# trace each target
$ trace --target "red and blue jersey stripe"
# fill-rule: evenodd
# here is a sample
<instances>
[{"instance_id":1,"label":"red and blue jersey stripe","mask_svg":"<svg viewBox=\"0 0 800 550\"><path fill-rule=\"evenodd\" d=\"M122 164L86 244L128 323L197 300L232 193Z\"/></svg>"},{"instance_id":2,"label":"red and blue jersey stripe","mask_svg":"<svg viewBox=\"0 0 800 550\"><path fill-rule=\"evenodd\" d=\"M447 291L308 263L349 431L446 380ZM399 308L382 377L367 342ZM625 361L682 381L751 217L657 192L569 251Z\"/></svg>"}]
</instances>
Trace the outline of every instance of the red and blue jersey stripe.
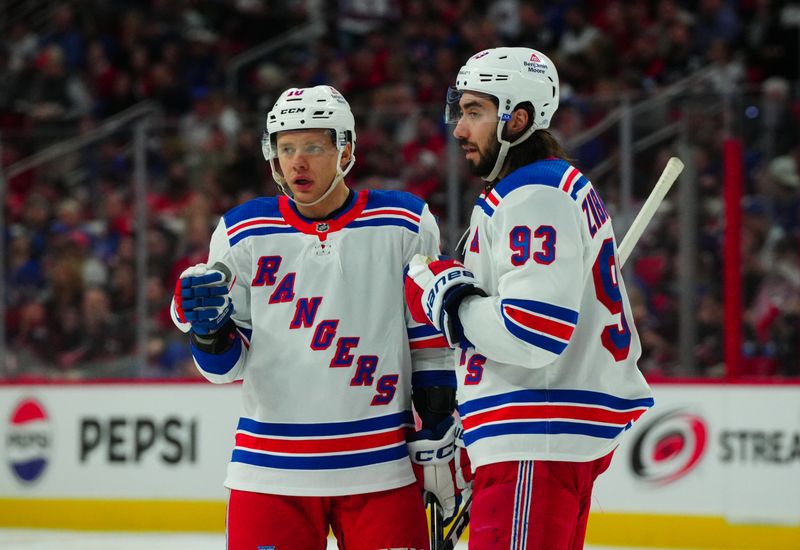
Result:
<instances>
[{"instance_id":1,"label":"red and blue jersey stripe","mask_svg":"<svg viewBox=\"0 0 800 550\"><path fill-rule=\"evenodd\" d=\"M568 434L607 439L613 439L626 430L654 403L653 398L627 399L600 392L584 390L557 389L541 390L525 389L466 401L458 406L462 421L465 443L469 445L482 438L509 435L547 435Z\"/></svg>"},{"instance_id":2,"label":"red and blue jersey stripe","mask_svg":"<svg viewBox=\"0 0 800 550\"><path fill-rule=\"evenodd\" d=\"M354 421L323 423L266 423L247 418L241 418L237 427L235 447L231 461L262 467L293 470L333 470L363 466L407 459L408 455L406 440L408 433L414 426L411 410L383 416Z\"/></svg>"},{"instance_id":3,"label":"red and blue jersey stripe","mask_svg":"<svg viewBox=\"0 0 800 550\"><path fill-rule=\"evenodd\" d=\"M503 299L500 304L501 312L506 329L516 337L530 344L559 355L564 351L568 344L578 321L578 312L567 308L544 302L519 299Z\"/></svg>"},{"instance_id":4,"label":"red and blue jersey stripe","mask_svg":"<svg viewBox=\"0 0 800 550\"><path fill-rule=\"evenodd\" d=\"M433 326L429 325L421 325L413 327L409 327L407 331L409 343L412 350L416 349L437 348L448 348L449 344L443 334Z\"/></svg>"},{"instance_id":5,"label":"red and blue jersey stripe","mask_svg":"<svg viewBox=\"0 0 800 550\"><path fill-rule=\"evenodd\" d=\"M536 185L560 189L569 195L573 200L577 200L577 193L589 183L588 179L566 161L559 159L546 159L523 167L516 170L504 178L493 187L490 192L481 194L476 203L490 218L505 196L515 190L525 186Z\"/></svg>"},{"instance_id":6,"label":"red and blue jersey stripe","mask_svg":"<svg viewBox=\"0 0 800 550\"><path fill-rule=\"evenodd\" d=\"M353 196L348 206L332 218L320 221L308 219L301 215L287 197L264 197L252 200L233 209L224 215L230 247L249 237L285 233L302 233L316 235L325 240L326 234L346 228L398 226L419 233L420 220L425 203L409 193L393 191L363 190Z\"/></svg>"},{"instance_id":7,"label":"red and blue jersey stripe","mask_svg":"<svg viewBox=\"0 0 800 550\"><path fill-rule=\"evenodd\" d=\"M227 228L227 235L231 247L242 240L252 236L261 236L282 233L298 233L297 229L293 228L284 218L279 209L278 200L273 197L262 197L250 201L233 209L224 215L225 224Z\"/></svg>"},{"instance_id":8,"label":"red and blue jersey stripe","mask_svg":"<svg viewBox=\"0 0 800 550\"><path fill-rule=\"evenodd\" d=\"M371 190L365 207L357 219L348 224L347 228L393 226L397 226L405 228L415 233L419 232L420 219L424 206L424 202L418 198L408 193L393 191Z\"/></svg>"}]
</instances>

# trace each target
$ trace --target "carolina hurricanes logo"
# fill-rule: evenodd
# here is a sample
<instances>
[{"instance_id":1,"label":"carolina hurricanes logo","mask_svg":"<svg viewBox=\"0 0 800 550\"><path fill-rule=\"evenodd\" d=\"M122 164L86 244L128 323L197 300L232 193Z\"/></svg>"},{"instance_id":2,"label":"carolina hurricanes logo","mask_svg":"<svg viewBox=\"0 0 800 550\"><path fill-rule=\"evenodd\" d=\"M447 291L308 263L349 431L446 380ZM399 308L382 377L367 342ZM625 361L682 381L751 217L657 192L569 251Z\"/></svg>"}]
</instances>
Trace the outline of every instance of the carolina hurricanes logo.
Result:
<instances>
[{"instance_id":1,"label":"carolina hurricanes logo","mask_svg":"<svg viewBox=\"0 0 800 550\"><path fill-rule=\"evenodd\" d=\"M636 476L654 484L663 485L670 483L684 476L698 464L703 455L707 445L707 429L704 422L700 417L683 410L674 410L657 417L640 430L634 442L631 458L631 467Z\"/></svg>"},{"instance_id":2,"label":"carolina hurricanes logo","mask_svg":"<svg viewBox=\"0 0 800 550\"><path fill-rule=\"evenodd\" d=\"M25 483L35 482L43 473L48 463L52 438L47 413L41 404L33 399L23 399L13 411L10 420L10 424L6 438L7 459L10 467L17 479Z\"/></svg>"}]
</instances>

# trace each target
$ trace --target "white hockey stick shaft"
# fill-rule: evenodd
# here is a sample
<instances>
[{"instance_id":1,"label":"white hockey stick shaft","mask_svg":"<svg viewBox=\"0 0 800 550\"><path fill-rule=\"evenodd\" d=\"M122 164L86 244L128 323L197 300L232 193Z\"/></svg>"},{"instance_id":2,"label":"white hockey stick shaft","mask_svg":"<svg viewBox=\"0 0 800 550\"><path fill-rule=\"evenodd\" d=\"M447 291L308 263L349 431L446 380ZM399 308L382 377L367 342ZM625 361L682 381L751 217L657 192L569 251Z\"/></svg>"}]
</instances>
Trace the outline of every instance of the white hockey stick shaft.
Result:
<instances>
[{"instance_id":1,"label":"white hockey stick shaft","mask_svg":"<svg viewBox=\"0 0 800 550\"><path fill-rule=\"evenodd\" d=\"M676 157L671 157L665 167L648 198L631 225L618 248L618 257L620 266L624 265L645 229L667 193L684 168L683 162Z\"/></svg>"},{"instance_id":2,"label":"white hockey stick shaft","mask_svg":"<svg viewBox=\"0 0 800 550\"><path fill-rule=\"evenodd\" d=\"M429 504L430 518L430 546L431 550L441 550L444 542L443 521L441 509L436 498L430 495L428 503Z\"/></svg>"}]
</instances>

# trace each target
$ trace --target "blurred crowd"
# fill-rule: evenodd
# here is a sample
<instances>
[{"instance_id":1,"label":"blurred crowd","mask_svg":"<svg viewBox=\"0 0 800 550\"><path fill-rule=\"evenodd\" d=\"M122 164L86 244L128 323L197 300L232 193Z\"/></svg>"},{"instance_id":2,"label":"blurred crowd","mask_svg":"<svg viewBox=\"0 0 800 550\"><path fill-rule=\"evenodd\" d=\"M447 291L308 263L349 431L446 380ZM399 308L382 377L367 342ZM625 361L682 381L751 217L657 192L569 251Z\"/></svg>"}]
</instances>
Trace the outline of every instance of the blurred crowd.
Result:
<instances>
[{"instance_id":1,"label":"blurred crowd","mask_svg":"<svg viewBox=\"0 0 800 550\"><path fill-rule=\"evenodd\" d=\"M6 365L0 365L0 377L193 376L186 341L171 324L168 310L172 287L181 270L206 258L209 236L220 214L253 196L276 193L259 148L264 116L281 90L291 86L334 85L351 101L357 120L356 164L348 179L352 186L409 190L429 201L441 222L446 222L447 131L441 116L445 91L466 57L486 47L519 45L540 49L554 58L561 77L561 104L552 129L566 144L603 119L625 96L634 102L651 97L701 70L708 72L703 93L712 98L732 98L721 111L697 108L689 122L699 204L696 375L723 376L723 291L721 283L724 220L721 147L725 128L746 136L743 217L743 353L746 374L800 375L800 152L798 87L800 11L792 3L766 0L537 1L399 0L323 2L319 0L117 1L77 0L31 3L35 9L4 14L0 48L0 130L3 168L74 135L89 136L108 119L145 100L159 109L146 143L146 266L137 265L133 138L129 126L52 162L7 178L4 191L5 321ZM678 202L671 196L634 257L629 286L645 351L641 366L648 374L685 375L678 358ZM570 150L578 166L591 176L593 167L619 158L618 132L605 133ZM674 145L663 141L639 157L634 167L635 200L643 201ZM635 130L644 134L683 115L677 99L659 115L635 120ZM612 209L619 208L617 169L594 181ZM301 28L303 40L287 41L244 63L238 55L283 36ZM460 172L466 213L482 183ZM137 331L145 331L144 350L138 350ZM723 123L721 112L733 113L733 122Z\"/></svg>"}]
</instances>

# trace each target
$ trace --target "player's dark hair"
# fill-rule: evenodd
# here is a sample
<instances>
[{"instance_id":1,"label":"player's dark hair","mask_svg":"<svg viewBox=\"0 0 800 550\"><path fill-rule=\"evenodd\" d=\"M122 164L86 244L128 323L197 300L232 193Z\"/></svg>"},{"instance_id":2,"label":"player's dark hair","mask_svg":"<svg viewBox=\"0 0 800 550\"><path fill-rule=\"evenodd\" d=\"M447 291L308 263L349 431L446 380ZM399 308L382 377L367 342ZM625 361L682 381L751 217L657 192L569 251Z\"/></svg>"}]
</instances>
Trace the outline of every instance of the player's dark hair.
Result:
<instances>
[{"instance_id":1,"label":"player's dark hair","mask_svg":"<svg viewBox=\"0 0 800 550\"><path fill-rule=\"evenodd\" d=\"M533 132L531 136L521 143L509 149L505 160L509 172L536 161L548 158L557 158L570 161L569 157L555 137L547 129L541 129ZM524 102L516 107L525 110L528 114L529 125L534 119L534 111L531 102ZM514 142L515 136L508 136L507 127L504 131L504 137L508 140Z\"/></svg>"}]
</instances>

